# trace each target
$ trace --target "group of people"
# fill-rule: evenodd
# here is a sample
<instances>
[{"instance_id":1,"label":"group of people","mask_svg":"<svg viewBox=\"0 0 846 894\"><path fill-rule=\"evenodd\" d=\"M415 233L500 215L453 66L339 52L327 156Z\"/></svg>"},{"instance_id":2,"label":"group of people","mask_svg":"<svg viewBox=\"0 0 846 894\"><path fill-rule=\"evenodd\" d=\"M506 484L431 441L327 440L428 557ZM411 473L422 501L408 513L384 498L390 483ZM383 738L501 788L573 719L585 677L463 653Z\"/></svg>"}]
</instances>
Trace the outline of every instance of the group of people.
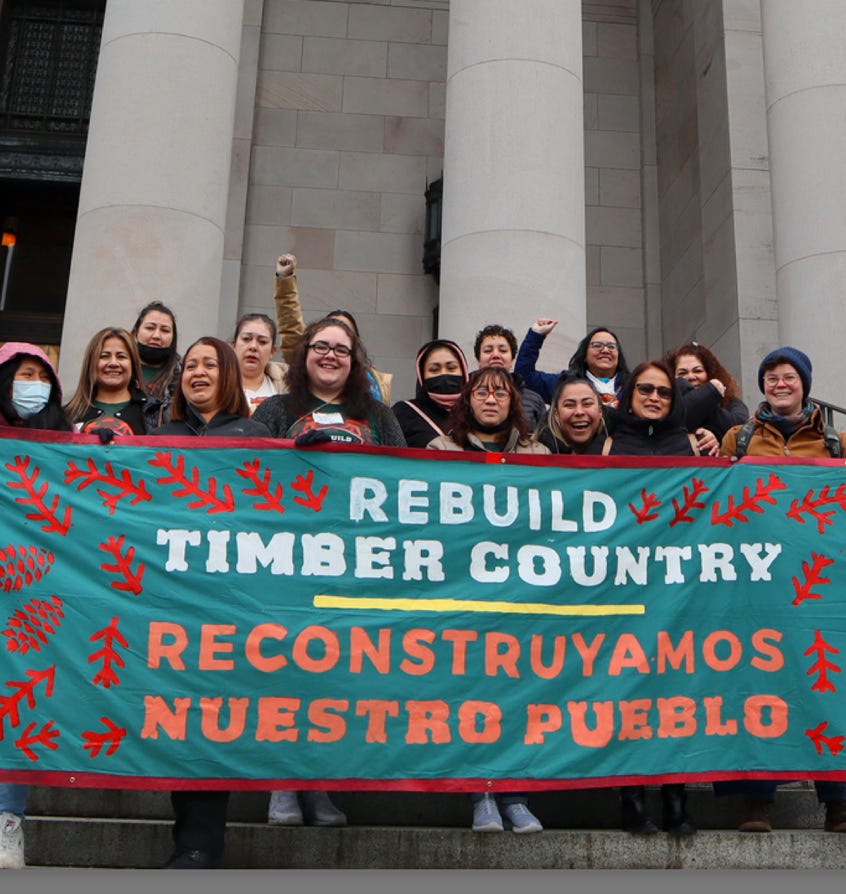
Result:
<instances>
[{"instance_id":1,"label":"group of people","mask_svg":"<svg viewBox=\"0 0 846 894\"><path fill-rule=\"evenodd\" d=\"M353 314L338 309L306 325L300 307L293 254L277 258L274 298L277 318L251 313L239 319L230 342L205 335L178 354L176 315L158 300L143 308L130 331L114 325L97 331L86 348L76 391L65 403L54 365L40 347L23 342L0 346L0 422L2 426L91 433L105 443L130 434L286 438L301 446L332 442L451 451L642 456L753 455L830 456L846 447L846 435L832 433L809 398L813 369L808 356L794 347L778 347L760 362L759 383L764 399L752 414L740 399L738 384L710 349L693 341L629 370L619 338L604 326L586 333L563 372L536 369L545 338L557 325L552 318L537 318L519 346L513 331L496 323L481 328L474 343L475 370L455 341L439 338L422 345L417 355L415 397L391 403L391 376L371 366ZM212 868L222 860L229 792L172 792L174 816L172 868ZM524 793L472 795L474 831L531 833L543 830ZM280 824L344 825L347 819L324 792L277 791L270 794L268 822ZM0 784L0 868L24 866L22 823L28 794L25 785ZM715 785L717 793L740 792L745 800L741 831L770 831L768 806L775 796L776 783L740 781ZM647 810L642 786L620 789L621 827L638 835L659 831ZM663 785L663 828L676 835L694 834L697 828L687 811L684 784ZM820 781L818 799L826 804L826 830L846 832L846 784ZM282 362L271 359L281 347Z\"/></svg>"}]
</instances>

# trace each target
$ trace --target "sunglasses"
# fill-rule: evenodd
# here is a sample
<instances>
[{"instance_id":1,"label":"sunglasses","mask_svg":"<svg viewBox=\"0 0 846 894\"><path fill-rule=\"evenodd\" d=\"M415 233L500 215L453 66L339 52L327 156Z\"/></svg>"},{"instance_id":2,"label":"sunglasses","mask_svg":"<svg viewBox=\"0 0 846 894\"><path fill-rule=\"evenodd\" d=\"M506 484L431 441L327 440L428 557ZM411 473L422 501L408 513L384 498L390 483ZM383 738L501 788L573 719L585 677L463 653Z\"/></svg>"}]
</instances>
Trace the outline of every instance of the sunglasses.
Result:
<instances>
[{"instance_id":1,"label":"sunglasses","mask_svg":"<svg viewBox=\"0 0 846 894\"><path fill-rule=\"evenodd\" d=\"M636 383L635 387L640 394L644 396L648 396L657 391L658 398L668 400L672 398L673 394L672 388L665 386L659 386L649 383Z\"/></svg>"}]
</instances>

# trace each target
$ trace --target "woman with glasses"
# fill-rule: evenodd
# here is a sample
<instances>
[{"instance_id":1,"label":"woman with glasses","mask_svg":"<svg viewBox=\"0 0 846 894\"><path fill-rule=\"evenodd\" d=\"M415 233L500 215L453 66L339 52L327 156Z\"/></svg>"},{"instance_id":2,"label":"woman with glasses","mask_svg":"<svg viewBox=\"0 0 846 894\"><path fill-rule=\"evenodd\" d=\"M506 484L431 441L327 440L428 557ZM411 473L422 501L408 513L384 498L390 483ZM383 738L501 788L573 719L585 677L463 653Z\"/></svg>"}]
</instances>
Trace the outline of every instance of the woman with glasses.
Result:
<instances>
[{"instance_id":1,"label":"woman with glasses","mask_svg":"<svg viewBox=\"0 0 846 894\"><path fill-rule=\"evenodd\" d=\"M643 362L634 369L624 390L618 410L609 419L610 436L606 441L602 452L607 455L636 456L690 456L699 454L695 436L689 433L683 423L683 413L677 383L669 367L661 360ZM621 827L635 835L655 834L659 829L647 811L644 786L629 786L621 789ZM661 786L663 807L663 829L674 835L691 835L697 831L686 810L685 784L665 784Z\"/></svg>"},{"instance_id":2,"label":"woman with glasses","mask_svg":"<svg viewBox=\"0 0 846 894\"><path fill-rule=\"evenodd\" d=\"M297 439L299 446L327 441L351 444L375 444L385 446L406 446L399 424L391 411L374 397L366 374L368 362L360 341L350 327L340 319L332 317L313 322L293 350L286 376L288 393L266 398L256 410L253 418L267 426L274 437Z\"/></svg>"},{"instance_id":3,"label":"woman with glasses","mask_svg":"<svg viewBox=\"0 0 846 894\"><path fill-rule=\"evenodd\" d=\"M502 367L484 367L471 373L458 401L451 411L447 425L449 434L436 437L427 447L434 450L549 454L548 448L529 438L519 390L510 374ZM528 808L528 796L520 792L496 794L486 792L472 794L473 811L472 830L478 832L503 832L506 823L517 835L543 831L541 823Z\"/></svg>"},{"instance_id":4,"label":"woman with glasses","mask_svg":"<svg viewBox=\"0 0 846 894\"><path fill-rule=\"evenodd\" d=\"M274 437L294 439L298 447L329 441L345 444L369 444L404 447L405 443L401 429L391 410L374 397L366 372L368 367L367 359L356 333L341 319L329 317L310 324L292 352L286 378L288 393L265 398L251 418L266 425ZM276 825L344 826L347 821L346 815L332 803L327 793L322 791L280 791L271 792L267 822Z\"/></svg>"},{"instance_id":5,"label":"woman with glasses","mask_svg":"<svg viewBox=\"0 0 846 894\"><path fill-rule=\"evenodd\" d=\"M428 445L431 450L464 450L548 454L550 450L542 444L530 440L520 394L512 376L504 368L486 367L472 372L450 414L447 423L448 433L432 440Z\"/></svg>"},{"instance_id":6,"label":"woman with glasses","mask_svg":"<svg viewBox=\"0 0 846 894\"><path fill-rule=\"evenodd\" d=\"M628 368L619 340L613 332L603 327L595 327L585 336L570 359L568 368L591 382L599 393L604 406L617 407L628 376ZM549 403L559 374L536 371L536 365L543 342L557 325L557 321L549 318L538 318L528 331L520 347L515 364L515 373L522 377L527 387L539 393L544 400Z\"/></svg>"},{"instance_id":7,"label":"woman with glasses","mask_svg":"<svg viewBox=\"0 0 846 894\"><path fill-rule=\"evenodd\" d=\"M732 457L741 455L822 458L846 455L846 434L826 429L820 410L809 398L812 381L812 364L807 355L794 347L784 346L769 353L759 365L758 383L764 397L749 423L729 429L721 444L721 455ZM778 782L774 780L750 779L713 783L716 795L739 794L743 796L743 805L738 827L741 832L769 832L773 829L768 811L775 799ZM824 827L825 831L846 833L846 783L833 780L817 780L815 784L818 800L826 805ZM738 446L742 430L748 428L746 442L742 450Z\"/></svg>"}]
</instances>

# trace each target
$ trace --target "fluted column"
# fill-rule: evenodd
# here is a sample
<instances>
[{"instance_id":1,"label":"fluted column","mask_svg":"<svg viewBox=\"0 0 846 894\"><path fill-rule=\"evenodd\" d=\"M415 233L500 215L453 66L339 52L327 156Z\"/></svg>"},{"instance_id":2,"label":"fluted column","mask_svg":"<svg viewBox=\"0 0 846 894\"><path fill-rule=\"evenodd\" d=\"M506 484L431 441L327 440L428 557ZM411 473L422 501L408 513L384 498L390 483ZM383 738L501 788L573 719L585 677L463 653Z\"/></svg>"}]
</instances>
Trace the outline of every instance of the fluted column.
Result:
<instances>
[{"instance_id":1,"label":"fluted column","mask_svg":"<svg viewBox=\"0 0 846 894\"><path fill-rule=\"evenodd\" d=\"M216 334L243 9L242 0L180 0L176 3L109 0L106 11L88 136L61 349L60 373L67 393L75 386L83 351L92 333L105 325L131 326L141 306L157 298L173 308L178 318L180 349L199 334Z\"/></svg>"},{"instance_id":2,"label":"fluted column","mask_svg":"<svg viewBox=\"0 0 846 894\"><path fill-rule=\"evenodd\" d=\"M780 341L805 349L814 363L814 396L844 405L842 359L846 314L844 287L846 283L846 105L846 54L842 51L846 34L846 4L840 0L761 0L774 241Z\"/></svg>"},{"instance_id":3,"label":"fluted column","mask_svg":"<svg viewBox=\"0 0 846 894\"><path fill-rule=\"evenodd\" d=\"M444 164L444 193L440 290L439 333L471 349L474 333L484 324L498 321L514 328L520 338L534 317L547 314L562 321L550 346L558 344L558 358L544 353L544 365L564 364L586 329L584 149L581 0L453 0L450 4Z\"/></svg>"}]
</instances>

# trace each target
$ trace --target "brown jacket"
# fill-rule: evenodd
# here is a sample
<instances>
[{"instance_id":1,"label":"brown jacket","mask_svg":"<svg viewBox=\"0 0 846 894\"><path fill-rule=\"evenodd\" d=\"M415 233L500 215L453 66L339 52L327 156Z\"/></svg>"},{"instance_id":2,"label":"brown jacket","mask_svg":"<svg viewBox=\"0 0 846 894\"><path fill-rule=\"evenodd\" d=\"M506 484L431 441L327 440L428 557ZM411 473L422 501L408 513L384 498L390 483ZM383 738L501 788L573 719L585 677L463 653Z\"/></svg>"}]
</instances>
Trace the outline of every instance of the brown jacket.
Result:
<instances>
[{"instance_id":1,"label":"brown jacket","mask_svg":"<svg viewBox=\"0 0 846 894\"><path fill-rule=\"evenodd\" d=\"M494 452L525 454L549 454L550 450L545 445L533 440L520 441L518 433L514 428L507 442L502 449ZM439 436L429 442L426 449L454 451L471 450L485 451L485 447L474 434L470 433L468 436L471 446L467 448L462 448L448 435Z\"/></svg>"},{"instance_id":2,"label":"brown jacket","mask_svg":"<svg viewBox=\"0 0 846 894\"><path fill-rule=\"evenodd\" d=\"M830 456L825 444L822 414L816 405L808 422L795 431L786 441L781 433L773 425L759 420L757 413L752 417L755 425L746 453L749 456L789 456L811 458L825 458ZM727 431L721 443L720 454L724 456L735 456L737 436L741 426L737 425ZM838 432L841 444L841 454L846 457L846 433Z\"/></svg>"}]
</instances>

